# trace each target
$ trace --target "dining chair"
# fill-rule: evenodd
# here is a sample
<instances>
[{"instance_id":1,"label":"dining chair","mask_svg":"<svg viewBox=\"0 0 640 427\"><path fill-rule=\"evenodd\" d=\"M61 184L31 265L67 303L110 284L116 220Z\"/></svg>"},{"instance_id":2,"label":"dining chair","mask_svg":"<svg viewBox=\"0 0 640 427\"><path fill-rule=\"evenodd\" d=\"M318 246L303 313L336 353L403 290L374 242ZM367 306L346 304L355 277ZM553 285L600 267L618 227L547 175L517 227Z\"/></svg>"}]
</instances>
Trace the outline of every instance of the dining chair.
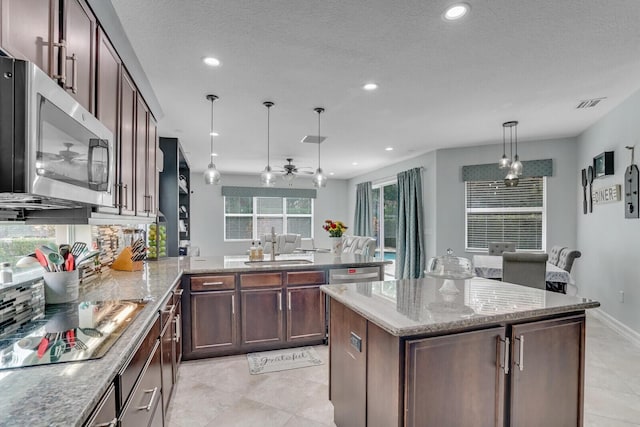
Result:
<instances>
[{"instance_id":1,"label":"dining chair","mask_svg":"<svg viewBox=\"0 0 640 427\"><path fill-rule=\"evenodd\" d=\"M546 263L549 255L545 254L503 252L502 256L503 260L502 278L503 282L507 282L545 290L546 288Z\"/></svg>"},{"instance_id":2,"label":"dining chair","mask_svg":"<svg viewBox=\"0 0 640 427\"><path fill-rule=\"evenodd\" d=\"M376 241L374 238L366 236L343 236L343 253L352 253L367 256L373 257L375 255Z\"/></svg>"},{"instance_id":3,"label":"dining chair","mask_svg":"<svg viewBox=\"0 0 640 427\"><path fill-rule=\"evenodd\" d=\"M292 253L301 246L301 234L277 234L276 237L275 254L287 254ZM271 253L271 234L267 234L262 237L263 250L265 254Z\"/></svg>"},{"instance_id":4,"label":"dining chair","mask_svg":"<svg viewBox=\"0 0 640 427\"><path fill-rule=\"evenodd\" d=\"M568 248L563 248L559 255L559 259L557 265L559 267L570 273L575 259L581 257L581 252L577 250L572 250Z\"/></svg>"},{"instance_id":5,"label":"dining chair","mask_svg":"<svg viewBox=\"0 0 640 427\"><path fill-rule=\"evenodd\" d=\"M516 242L489 242L488 248L489 250L489 255L500 255L504 252L516 252Z\"/></svg>"},{"instance_id":6,"label":"dining chair","mask_svg":"<svg viewBox=\"0 0 640 427\"><path fill-rule=\"evenodd\" d=\"M557 266L559 261L559 257L562 250L566 249L567 248L560 246L553 246L549 254L549 257L548 262L552 264Z\"/></svg>"}]
</instances>

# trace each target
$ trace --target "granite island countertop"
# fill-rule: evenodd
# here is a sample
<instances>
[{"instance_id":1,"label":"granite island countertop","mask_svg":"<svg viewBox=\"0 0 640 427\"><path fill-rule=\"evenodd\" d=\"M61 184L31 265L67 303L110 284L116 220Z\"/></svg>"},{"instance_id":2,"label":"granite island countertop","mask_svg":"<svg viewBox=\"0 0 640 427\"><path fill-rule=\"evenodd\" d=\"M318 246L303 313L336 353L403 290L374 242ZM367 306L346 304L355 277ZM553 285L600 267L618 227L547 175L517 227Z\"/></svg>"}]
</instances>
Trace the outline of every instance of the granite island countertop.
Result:
<instances>
[{"instance_id":1,"label":"granite island countertop","mask_svg":"<svg viewBox=\"0 0 640 427\"><path fill-rule=\"evenodd\" d=\"M443 333L487 326L509 321L530 319L564 313L579 311L600 306L600 302L489 279L477 278L455 281L430 278L329 285L320 286L323 292L394 336L405 337L436 333Z\"/></svg>"},{"instance_id":2,"label":"granite island countertop","mask_svg":"<svg viewBox=\"0 0 640 427\"><path fill-rule=\"evenodd\" d=\"M156 318L160 306L182 275L181 261L177 258L170 258L159 261L146 262L142 271L134 272L106 271L100 278L82 286L79 300L91 301L127 299L145 299L148 303L122 335L102 358L85 361L0 370L0 426L79 426L86 420L118 372L131 355L148 327Z\"/></svg>"}]
</instances>

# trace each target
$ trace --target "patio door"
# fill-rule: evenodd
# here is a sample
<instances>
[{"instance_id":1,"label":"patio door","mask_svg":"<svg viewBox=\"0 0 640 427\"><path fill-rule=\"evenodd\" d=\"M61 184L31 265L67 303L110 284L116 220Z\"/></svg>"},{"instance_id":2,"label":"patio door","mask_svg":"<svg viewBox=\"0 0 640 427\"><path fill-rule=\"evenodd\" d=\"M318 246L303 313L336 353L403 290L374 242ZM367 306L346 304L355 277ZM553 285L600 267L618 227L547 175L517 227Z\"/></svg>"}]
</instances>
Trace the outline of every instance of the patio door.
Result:
<instances>
[{"instance_id":1,"label":"patio door","mask_svg":"<svg viewBox=\"0 0 640 427\"><path fill-rule=\"evenodd\" d=\"M392 279L395 275L396 238L397 232L398 212L397 183L394 178L393 180L378 183L373 185L373 229L377 244L376 253L376 257L392 261L392 264L385 266L385 276Z\"/></svg>"}]
</instances>

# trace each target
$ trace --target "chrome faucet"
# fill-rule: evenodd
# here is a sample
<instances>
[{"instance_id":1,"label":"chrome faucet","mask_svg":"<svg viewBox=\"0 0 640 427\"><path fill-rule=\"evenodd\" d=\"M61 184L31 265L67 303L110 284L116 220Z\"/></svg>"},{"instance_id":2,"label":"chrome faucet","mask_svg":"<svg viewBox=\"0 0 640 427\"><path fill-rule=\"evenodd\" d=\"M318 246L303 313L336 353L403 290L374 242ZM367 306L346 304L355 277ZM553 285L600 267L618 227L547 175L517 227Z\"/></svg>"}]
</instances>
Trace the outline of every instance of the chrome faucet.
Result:
<instances>
[{"instance_id":1,"label":"chrome faucet","mask_svg":"<svg viewBox=\"0 0 640 427\"><path fill-rule=\"evenodd\" d=\"M276 251L276 238L275 229L273 226L271 229L271 261L275 261Z\"/></svg>"}]
</instances>

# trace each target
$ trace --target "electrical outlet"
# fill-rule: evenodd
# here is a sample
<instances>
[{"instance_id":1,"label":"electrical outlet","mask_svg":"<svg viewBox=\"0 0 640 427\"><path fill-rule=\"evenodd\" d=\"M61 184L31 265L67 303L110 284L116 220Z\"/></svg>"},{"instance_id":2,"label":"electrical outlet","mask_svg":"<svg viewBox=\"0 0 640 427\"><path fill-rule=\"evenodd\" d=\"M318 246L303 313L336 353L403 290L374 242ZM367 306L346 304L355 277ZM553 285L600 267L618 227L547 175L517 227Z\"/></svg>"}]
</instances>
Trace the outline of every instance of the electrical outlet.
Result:
<instances>
[{"instance_id":1,"label":"electrical outlet","mask_svg":"<svg viewBox=\"0 0 640 427\"><path fill-rule=\"evenodd\" d=\"M619 301L620 303L624 303L624 292L625 291L621 290L619 292Z\"/></svg>"}]
</instances>

